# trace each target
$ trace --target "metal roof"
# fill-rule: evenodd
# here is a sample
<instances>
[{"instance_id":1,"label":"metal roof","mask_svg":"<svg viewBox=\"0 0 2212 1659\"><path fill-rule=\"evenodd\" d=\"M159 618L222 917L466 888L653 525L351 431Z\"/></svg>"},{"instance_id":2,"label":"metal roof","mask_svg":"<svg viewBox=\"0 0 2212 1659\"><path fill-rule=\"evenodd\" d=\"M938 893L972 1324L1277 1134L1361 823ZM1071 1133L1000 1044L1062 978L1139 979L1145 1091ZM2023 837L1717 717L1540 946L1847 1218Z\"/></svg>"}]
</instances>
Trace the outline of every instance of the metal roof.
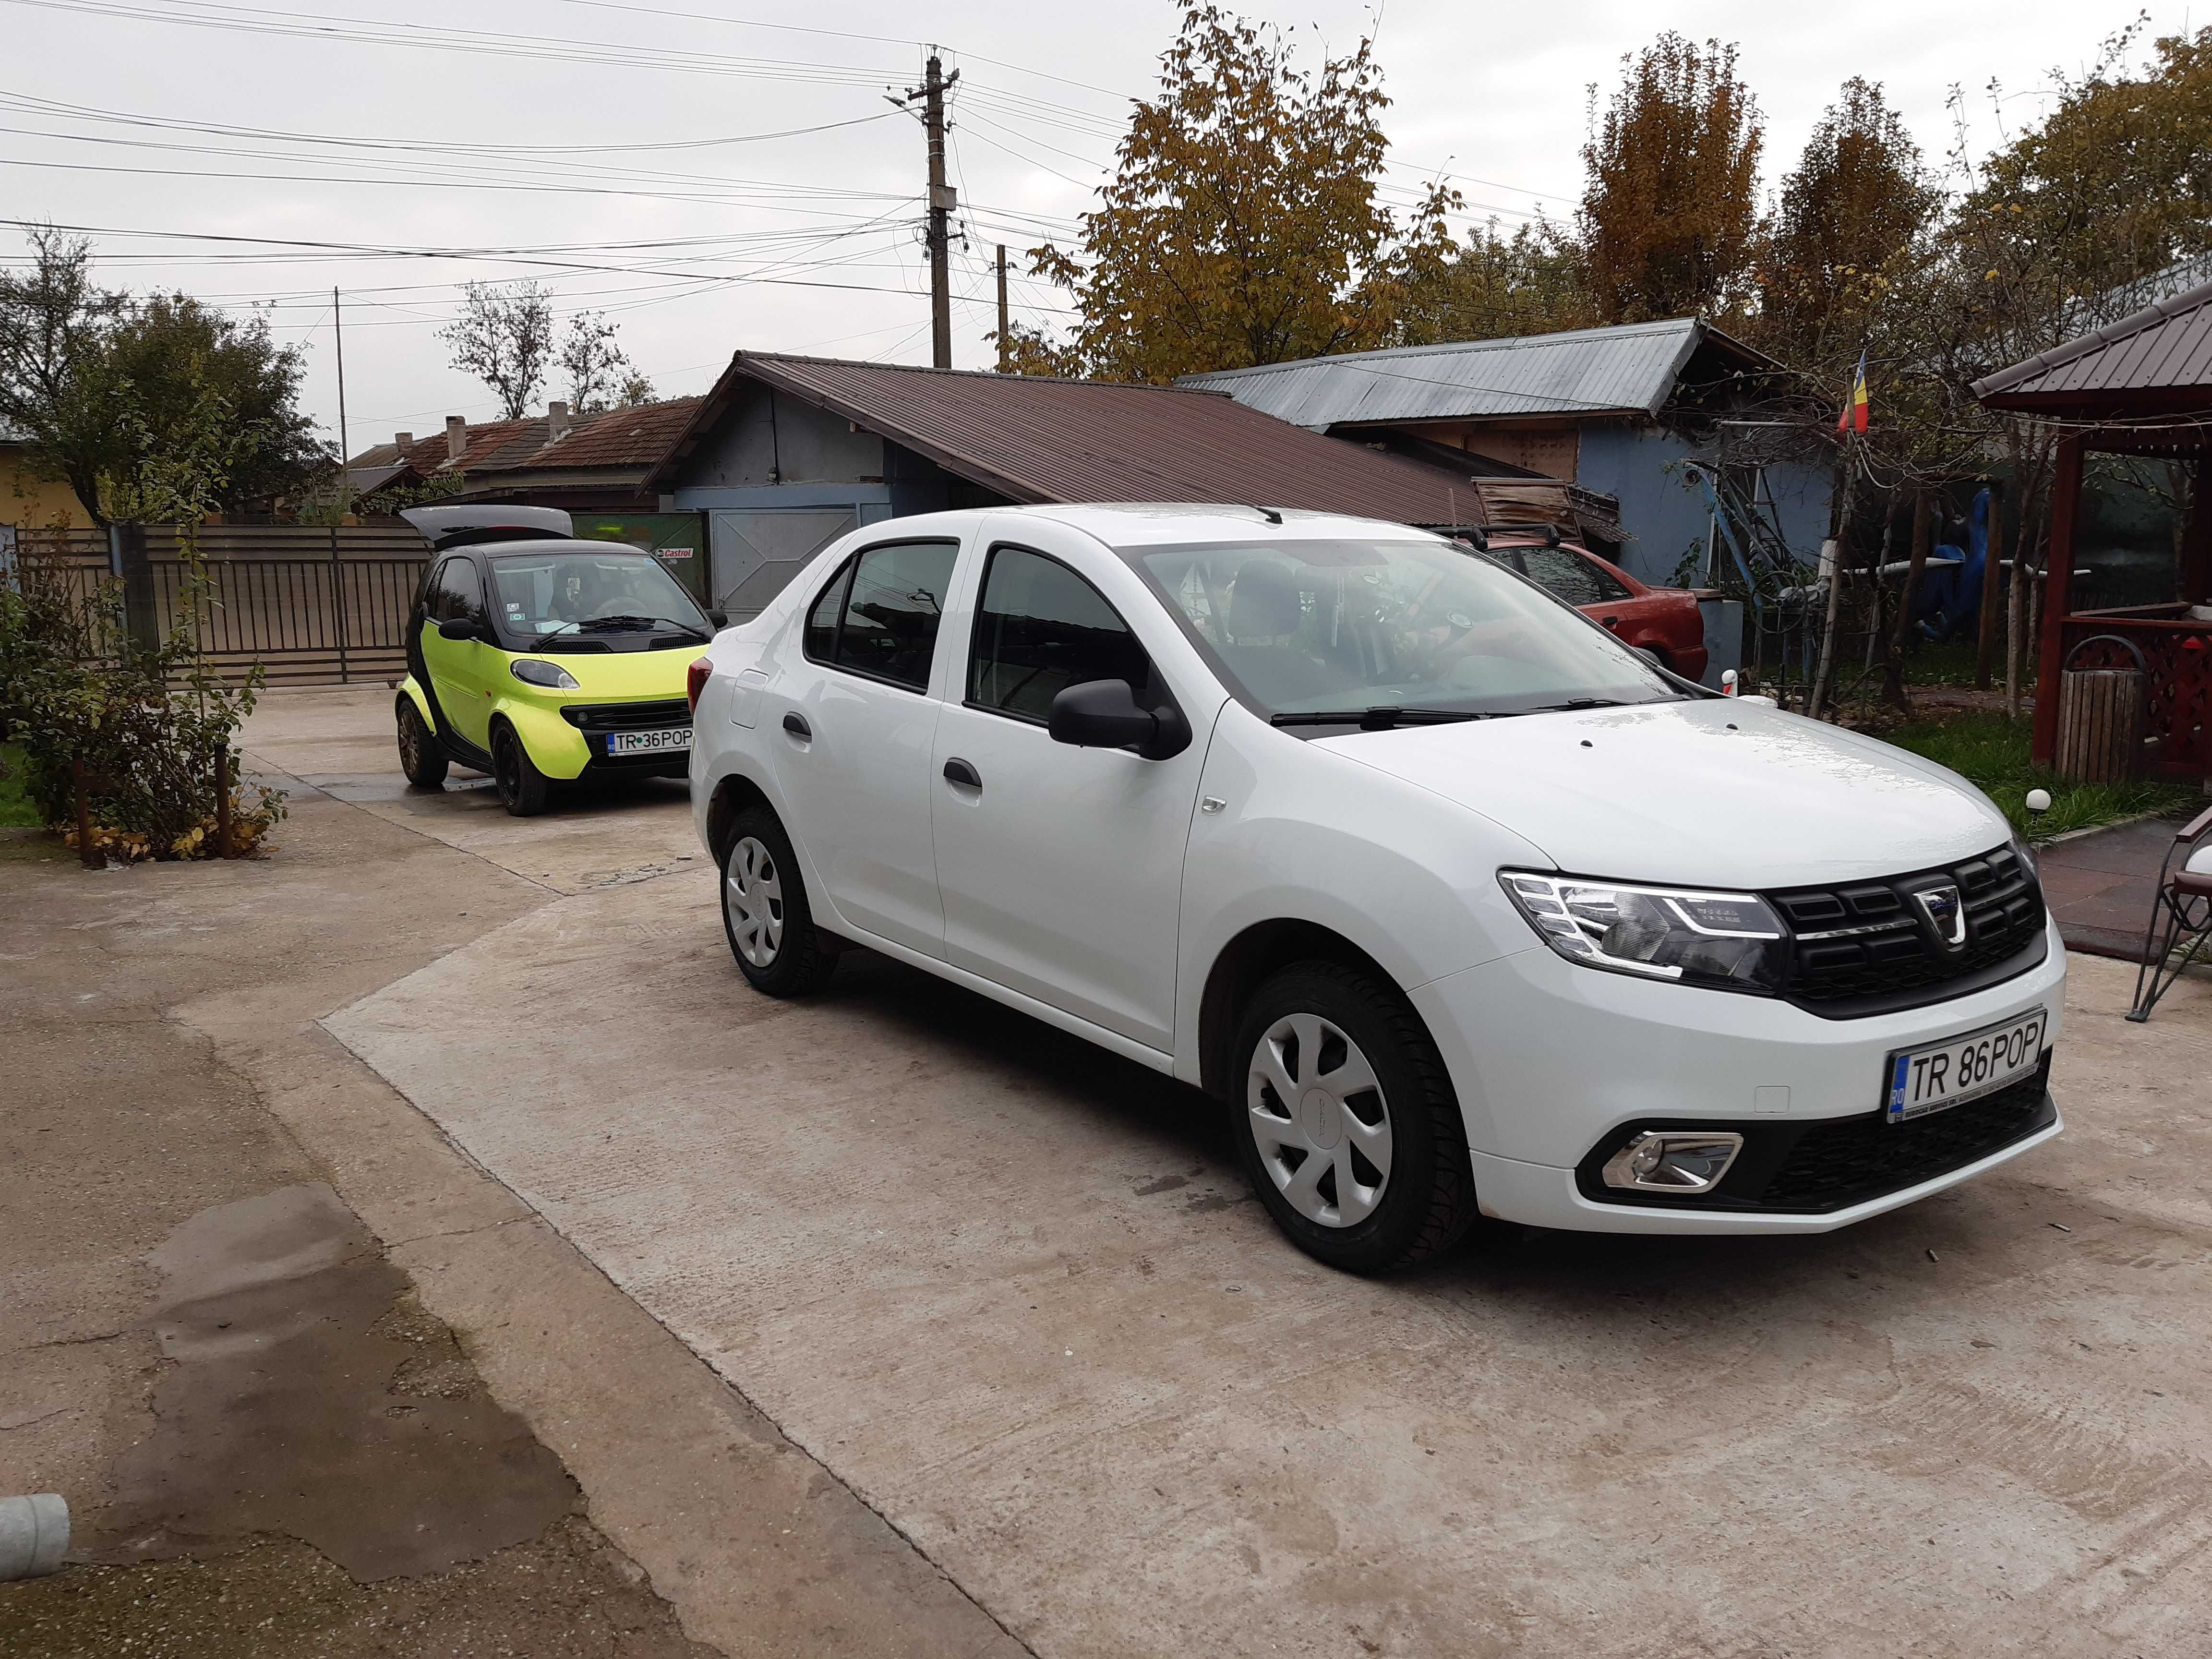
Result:
<instances>
[{"instance_id":1,"label":"metal roof","mask_svg":"<svg viewBox=\"0 0 2212 1659\"><path fill-rule=\"evenodd\" d=\"M1681 373L1699 347L1711 341L1750 367L1771 367L1766 359L1693 316L1657 321L1542 335L1394 349L1187 376L1182 385L1227 392L1246 405L1317 431L1341 424L1531 416L1656 415L1673 395Z\"/></svg>"},{"instance_id":2,"label":"metal roof","mask_svg":"<svg viewBox=\"0 0 2212 1659\"><path fill-rule=\"evenodd\" d=\"M1419 525L1467 523L1480 507L1469 472L1462 474L1304 430L1214 393L1175 387L1008 375L739 352L647 484L665 488L746 380L765 385L848 420L1017 503L1133 502L1240 502L1341 513Z\"/></svg>"},{"instance_id":3,"label":"metal roof","mask_svg":"<svg viewBox=\"0 0 2212 1659\"><path fill-rule=\"evenodd\" d=\"M1978 380L1970 388L1976 398L1993 407L2022 409L2079 407L2084 413L2119 416L2212 404L2212 282L2157 301L2126 319Z\"/></svg>"}]
</instances>

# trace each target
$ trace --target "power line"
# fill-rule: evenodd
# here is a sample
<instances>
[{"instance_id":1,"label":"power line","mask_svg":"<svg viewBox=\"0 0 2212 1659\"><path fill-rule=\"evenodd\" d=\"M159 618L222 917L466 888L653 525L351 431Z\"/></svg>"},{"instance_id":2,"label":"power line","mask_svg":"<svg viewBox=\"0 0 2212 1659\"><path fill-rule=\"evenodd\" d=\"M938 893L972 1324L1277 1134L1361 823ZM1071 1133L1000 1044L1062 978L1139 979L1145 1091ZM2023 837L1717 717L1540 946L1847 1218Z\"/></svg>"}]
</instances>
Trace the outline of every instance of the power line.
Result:
<instances>
[{"instance_id":1,"label":"power line","mask_svg":"<svg viewBox=\"0 0 2212 1659\"><path fill-rule=\"evenodd\" d=\"M197 122L100 109L0 89L0 103L11 104L32 112L76 119L236 137L419 152L520 156L574 155L706 149L805 136L890 119L891 111L764 133L726 135L708 138L591 144L550 145L488 144L307 133Z\"/></svg>"}]
</instances>

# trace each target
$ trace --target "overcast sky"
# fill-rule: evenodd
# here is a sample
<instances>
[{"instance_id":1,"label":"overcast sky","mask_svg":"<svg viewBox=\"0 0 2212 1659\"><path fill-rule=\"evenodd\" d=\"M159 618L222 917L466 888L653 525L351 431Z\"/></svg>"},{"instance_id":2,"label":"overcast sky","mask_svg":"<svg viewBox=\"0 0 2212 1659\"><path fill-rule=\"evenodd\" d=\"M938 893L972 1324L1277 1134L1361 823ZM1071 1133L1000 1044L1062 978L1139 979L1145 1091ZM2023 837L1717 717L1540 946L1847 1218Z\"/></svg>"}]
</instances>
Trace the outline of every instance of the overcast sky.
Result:
<instances>
[{"instance_id":1,"label":"overcast sky","mask_svg":"<svg viewBox=\"0 0 2212 1659\"><path fill-rule=\"evenodd\" d=\"M335 439L338 419L330 289L342 289L350 447L495 412L486 389L449 368L434 331L452 314L459 281L534 276L551 283L560 312L602 308L664 396L703 391L735 347L927 362L927 276L919 238L923 135L884 94L917 84L926 36L959 69L953 160L968 246L955 250L956 362L989 367L993 247L1067 237L1114 146L1127 97L1148 94L1180 10L1162 0L1071 6L846 0L803 6L759 0L267 0L257 9L180 0L0 0L0 217L92 228L107 284L183 288L232 307L272 301L279 337L307 351L309 406ZM1474 6L1462 0L1389 0L1379 22L1399 196L1439 168L1455 174L1477 216L1572 212L1589 83L1609 93L1628 54L1664 26L1741 44L1741 70L1768 117L1767 178L1786 170L1840 80L1854 72L1883 82L1932 160L1952 148L1946 92L1966 87L1978 149L2037 115L2054 66L2077 71L2140 9L2136 0L1878 0L1819 7L1747 0L1661 11L1626 0ZM1244 12L1295 30L1300 42L1342 52L1377 21L1372 0L1253 0ZM1016 315L1049 323L1066 296L1018 276ZM2153 33L2183 27L2184 6L2152 3ZM20 258L21 233L0 225L0 258ZM505 257L416 258L457 249Z\"/></svg>"}]
</instances>

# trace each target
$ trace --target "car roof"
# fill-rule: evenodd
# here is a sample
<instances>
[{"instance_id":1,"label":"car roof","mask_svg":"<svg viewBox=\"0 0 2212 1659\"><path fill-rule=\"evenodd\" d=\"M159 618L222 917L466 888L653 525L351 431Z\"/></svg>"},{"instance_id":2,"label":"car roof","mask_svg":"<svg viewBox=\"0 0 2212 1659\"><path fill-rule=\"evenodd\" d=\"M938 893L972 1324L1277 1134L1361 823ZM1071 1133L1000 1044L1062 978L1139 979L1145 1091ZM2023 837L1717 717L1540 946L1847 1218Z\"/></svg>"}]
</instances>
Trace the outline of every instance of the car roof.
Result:
<instances>
[{"instance_id":1,"label":"car roof","mask_svg":"<svg viewBox=\"0 0 2212 1659\"><path fill-rule=\"evenodd\" d=\"M551 553L606 555L611 553L649 556L647 550L626 543L583 538L539 538L465 544L443 550L452 552L470 551L494 558L538 556Z\"/></svg>"},{"instance_id":2,"label":"car roof","mask_svg":"<svg viewBox=\"0 0 2212 1659\"><path fill-rule=\"evenodd\" d=\"M985 509L984 518L1033 517L1052 520L1085 531L1111 546L1124 547L1224 540L1277 539L1376 539L1435 540L1431 534L1401 523L1309 510L1217 503L1083 503Z\"/></svg>"}]
</instances>

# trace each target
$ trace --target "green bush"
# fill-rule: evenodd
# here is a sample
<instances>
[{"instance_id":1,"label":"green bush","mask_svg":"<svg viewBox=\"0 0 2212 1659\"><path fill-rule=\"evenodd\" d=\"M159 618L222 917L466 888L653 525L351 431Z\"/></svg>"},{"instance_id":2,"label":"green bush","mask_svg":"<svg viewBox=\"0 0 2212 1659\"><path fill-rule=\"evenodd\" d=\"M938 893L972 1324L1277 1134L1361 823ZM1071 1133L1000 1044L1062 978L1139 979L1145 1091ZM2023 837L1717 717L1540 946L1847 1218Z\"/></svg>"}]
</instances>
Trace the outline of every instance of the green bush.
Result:
<instances>
[{"instance_id":1,"label":"green bush","mask_svg":"<svg viewBox=\"0 0 2212 1659\"><path fill-rule=\"evenodd\" d=\"M88 603L72 592L60 568L26 558L13 587L0 588L0 732L21 754L21 787L38 818L76 845L75 763L83 763L94 848L125 860L202 857L217 854L216 757L252 708L262 681L258 666L242 686L224 685L207 672L195 647L200 586L189 583L177 629L150 650L125 641L120 584L103 581ZM281 792L234 787L232 790L232 853L250 851L283 814Z\"/></svg>"}]
</instances>

